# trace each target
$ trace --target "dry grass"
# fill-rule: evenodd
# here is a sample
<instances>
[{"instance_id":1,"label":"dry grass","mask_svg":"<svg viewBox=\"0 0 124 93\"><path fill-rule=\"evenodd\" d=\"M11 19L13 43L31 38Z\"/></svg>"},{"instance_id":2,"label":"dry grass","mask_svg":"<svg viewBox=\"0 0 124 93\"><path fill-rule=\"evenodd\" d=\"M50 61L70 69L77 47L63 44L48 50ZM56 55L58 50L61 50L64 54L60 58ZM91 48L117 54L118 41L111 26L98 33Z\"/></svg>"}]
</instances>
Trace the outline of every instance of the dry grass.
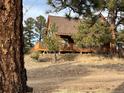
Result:
<instances>
[{"instance_id":1,"label":"dry grass","mask_svg":"<svg viewBox=\"0 0 124 93\"><path fill-rule=\"evenodd\" d=\"M34 93L124 93L124 63L123 59L115 58L108 58L101 56L97 56L88 54L82 55L78 54L80 55L75 54L77 55L72 55L72 59L74 60L69 61L65 58L68 56L63 55L59 55L58 57L59 61L56 63L51 62L54 56L52 55L41 55L41 60L45 58L51 59L44 62L35 62L31 59L29 55L26 55L25 58L25 64L28 71L28 84L34 88Z\"/></svg>"}]
</instances>

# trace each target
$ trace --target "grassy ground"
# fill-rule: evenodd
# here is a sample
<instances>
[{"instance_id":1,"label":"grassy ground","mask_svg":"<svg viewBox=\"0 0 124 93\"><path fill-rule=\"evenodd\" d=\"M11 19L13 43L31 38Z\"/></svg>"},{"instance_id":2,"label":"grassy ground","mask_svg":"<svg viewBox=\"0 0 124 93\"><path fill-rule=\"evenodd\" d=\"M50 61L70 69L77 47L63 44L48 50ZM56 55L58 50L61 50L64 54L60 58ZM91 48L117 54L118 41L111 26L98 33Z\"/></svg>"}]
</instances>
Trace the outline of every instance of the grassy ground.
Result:
<instances>
[{"instance_id":1,"label":"grassy ground","mask_svg":"<svg viewBox=\"0 0 124 93\"><path fill-rule=\"evenodd\" d=\"M25 65L27 69L28 73L28 85L32 87L33 87L34 91L33 93L124 93L124 63L123 59L113 58L112 59L103 57L102 56L88 55L89 54L83 55L76 55L78 54L70 56L71 55L59 55L58 57L58 61L57 63L51 62L53 58L53 55L41 55L40 58L40 62L37 62L31 59L29 55L26 55L25 58ZM47 60L44 59L47 58Z\"/></svg>"}]
</instances>

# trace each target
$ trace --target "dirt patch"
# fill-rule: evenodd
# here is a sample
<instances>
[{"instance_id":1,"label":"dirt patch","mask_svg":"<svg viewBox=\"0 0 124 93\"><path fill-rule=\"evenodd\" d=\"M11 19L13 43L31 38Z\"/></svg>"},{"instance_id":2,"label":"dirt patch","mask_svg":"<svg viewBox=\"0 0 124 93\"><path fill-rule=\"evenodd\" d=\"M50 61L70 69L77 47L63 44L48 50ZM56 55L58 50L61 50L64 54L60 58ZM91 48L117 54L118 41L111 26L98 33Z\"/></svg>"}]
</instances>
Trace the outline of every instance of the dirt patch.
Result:
<instances>
[{"instance_id":1,"label":"dirt patch","mask_svg":"<svg viewBox=\"0 0 124 93\"><path fill-rule=\"evenodd\" d=\"M124 93L124 66L123 59L113 58L113 59L102 57L87 55L79 55L75 56L75 60L67 61L60 61L56 63L50 62L35 62L31 59L29 55L26 55L25 58L25 65L27 69L28 75L28 85L32 87L33 87L34 90L33 93Z\"/></svg>"}]
</instances>

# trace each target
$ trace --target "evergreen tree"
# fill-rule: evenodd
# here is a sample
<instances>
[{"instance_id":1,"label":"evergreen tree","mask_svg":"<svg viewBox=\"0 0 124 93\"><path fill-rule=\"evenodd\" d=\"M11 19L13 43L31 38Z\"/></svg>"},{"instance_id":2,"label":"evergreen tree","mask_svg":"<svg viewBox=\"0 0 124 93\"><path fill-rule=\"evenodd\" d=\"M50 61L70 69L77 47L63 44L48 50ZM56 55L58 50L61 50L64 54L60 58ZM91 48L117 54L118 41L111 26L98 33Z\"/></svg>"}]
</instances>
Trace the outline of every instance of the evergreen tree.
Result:
<instances>
[{"instance_id":1,"label":"evergreen tree","mask_svg":"<svg viewBox=\"0 0 124 93\"><path fill-rule=\"evenodd\" d=\"M26 93L26 71L24 67L24 62L23 45L23 38L22 21L22 0L0 0L0 93Z\"/></svg>"},{"instance_id":2,"label":"evergreen tree","mask_svg":"<svg viewBox=\"0 0 124 93\"><path fill-rule=\"evenodd\" d=\"M101 21L100 19L95 22L97 23L93 24L91 20L92 19L86 19L82 21L81 21L80 25L79 25L77 34L73 35L74 42L80 47L82 48L85 47L100 47L100 46L110 42L111 38L111 33L110 35L109 29L107 23L105 23L101 22Z\"/></svg>"},{"instance_id":3,"label":"evergreen tree","mask_svg":"<svg viewBox=\"0 0 124 93\"><path fill-rule=\"evenodd\" d=\"M55 63L57 60L56 51L59 51L59 49L61 45L60 41L61 41L59 36L56 35L57 29L56 25L55 24L51 26L49 31L48 31L47 35L44 39L44 42L49 50L54 52L55 56L54 55L55 59Z\"/></svg>"},{"instance_id":4,"label":"evergreen tree","mask_svg":"<svg viewBox=\"0 0 124 93\"><path fill-rule=\"evenodd\" d=\"M23 22L25 23L23 28L24 42L24 51L25 53L29 51L28 50L32 47L33 47L34 44L33 44L36 34L34 31L35 21L33 18L29 17L26 21Z\"/></svg>"},{"instance_id":5,"label":"evergreen tree","mask_svg":"<svg viewBox=\"0 0 124 93\"><path fill-rule=\"evenodd\" d=\"M35 23L35 31L38 32L39 39L37 40L41 41L41 40L44 36L45 32L44 34L45 29L46 21L44 17L40 15L40 16L37 17Z\"/></svg>"}]
</instances>

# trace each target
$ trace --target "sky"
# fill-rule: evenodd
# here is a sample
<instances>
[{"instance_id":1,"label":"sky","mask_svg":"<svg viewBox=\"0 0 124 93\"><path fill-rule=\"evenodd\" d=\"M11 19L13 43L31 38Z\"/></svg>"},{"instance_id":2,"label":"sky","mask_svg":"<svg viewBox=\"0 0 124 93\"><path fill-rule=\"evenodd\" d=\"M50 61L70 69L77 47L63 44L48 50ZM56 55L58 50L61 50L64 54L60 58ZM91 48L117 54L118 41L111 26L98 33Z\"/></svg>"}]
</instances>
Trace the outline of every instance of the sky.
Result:
<instances>
[{"instance_id":1,"label":"sky","mask_svg":"<svg viewBox=\"0 0 124 93\"><path fill-rule=\"evenodd\" d=\"M47 0L23 0L23 14L24 18L22 19L26 20L28 17L32 17L35 18L40 15L44 16L47 20L48 14L46 14L46 11L50 10L52 8L48 5L47 4ZM65 12L66 11L62 11L58 13L50 13L49 15L64 16Z\"/></svg>"}]
</instances>

